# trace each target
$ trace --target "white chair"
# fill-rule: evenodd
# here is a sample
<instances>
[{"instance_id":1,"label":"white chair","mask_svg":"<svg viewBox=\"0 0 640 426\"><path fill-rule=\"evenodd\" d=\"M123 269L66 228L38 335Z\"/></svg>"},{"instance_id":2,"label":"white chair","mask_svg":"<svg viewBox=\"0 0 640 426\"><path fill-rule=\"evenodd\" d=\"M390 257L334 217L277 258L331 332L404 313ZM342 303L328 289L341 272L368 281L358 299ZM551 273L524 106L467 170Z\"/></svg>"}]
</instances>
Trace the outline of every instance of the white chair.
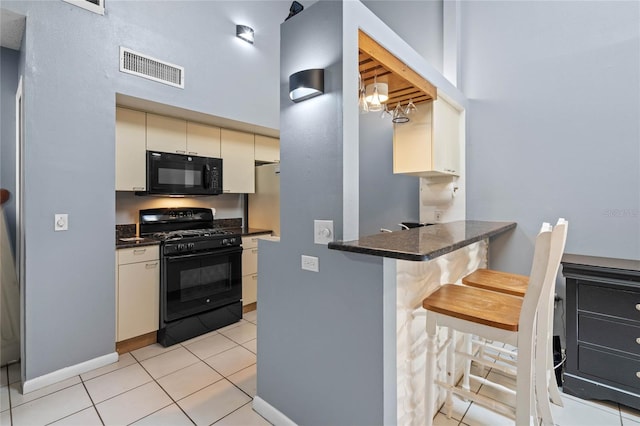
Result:
<instances>
[{"instance_id":1,"label":"white chair","mask_svg":"<svg viewBox=\"0 0 640 426\"><path fill-rule=\"evenodd\" d=\"M452 392L502 413L514 417L518 425L529 425L532 415L536 418L536 406L540 411L544 423L552 423L546 392L535 392L536 387L546 389L546 374L534 376L534 363L536 351L536 317L542 300L546 301L555 279L566 237L566 222L560 222L552 233L550 225L545 224L537 237L533 263L527 291L524 298L471 287L451 284L444 285L422 301L426 310L427 352L425 408L427 425L431 425L437 411L436 402L437 390L439 386L446 390L445 406L450 417L452 402ZM518 351L516 385L516 391L478 377L479 382L516 396L515 408L473 393L468 390L454 386L455 374L455 331L477 335L486 339L508 343L516 347ZM447 350L447 383L436 379L437 357L442 348ZM448 327L449 337L442 347L438 347L436 334L438 325ZM463 353L464 358L474 358L470 353ZM538 351L545 349L545 345L538 345ZM545 395L547 408L541 397ZM545 363L543 369L538 371L547 372Z\"/></svg>"}]
</instances>

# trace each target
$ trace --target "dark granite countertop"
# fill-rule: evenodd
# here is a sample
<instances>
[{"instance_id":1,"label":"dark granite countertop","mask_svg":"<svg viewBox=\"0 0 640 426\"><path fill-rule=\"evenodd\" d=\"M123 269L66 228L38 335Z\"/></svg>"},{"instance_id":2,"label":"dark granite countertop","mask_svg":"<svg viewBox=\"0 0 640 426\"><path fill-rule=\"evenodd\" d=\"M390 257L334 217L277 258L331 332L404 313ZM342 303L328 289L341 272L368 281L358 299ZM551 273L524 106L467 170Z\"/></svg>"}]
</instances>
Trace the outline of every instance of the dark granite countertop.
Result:
<instances>
[{"instance_id":1,"label":"dark granite countertop","mask_svg":"<svg viewBox=\"0 0 640 426\"><path fill-rule=\"evenodd\" d=\"M463 221L449 222L430 226L366 236L354 241L340 241L329 243L328 248L331 249L413 261L421 261L433 259L478 241L503 233L516 227L516 222Z\"/></svg>"},{"instance_id":2,"label":"dark granite countertop","mask_svg":"<svg viewBox=\"0 0 640 426\"><path fill-rule=\"evenodd\" d=\"M261 229L255 228L241 228L241 232L242 236L246 236L262 234L271 234L272 230Z\"/></svg>"},{"instance_id":3,"label":"dark granite countertop","mask_svg":"<svg viewBox=\"0 0 640 426\"><path fill-rule=\"evenodd\" d=\"M148 238L130 237L124 237L124 239L119 237L116 241L116 249L120 249L137 247L154 245L158 245L160 241ZM135 238L135 241L130 239Z\"/></svg>"}]
</instances>

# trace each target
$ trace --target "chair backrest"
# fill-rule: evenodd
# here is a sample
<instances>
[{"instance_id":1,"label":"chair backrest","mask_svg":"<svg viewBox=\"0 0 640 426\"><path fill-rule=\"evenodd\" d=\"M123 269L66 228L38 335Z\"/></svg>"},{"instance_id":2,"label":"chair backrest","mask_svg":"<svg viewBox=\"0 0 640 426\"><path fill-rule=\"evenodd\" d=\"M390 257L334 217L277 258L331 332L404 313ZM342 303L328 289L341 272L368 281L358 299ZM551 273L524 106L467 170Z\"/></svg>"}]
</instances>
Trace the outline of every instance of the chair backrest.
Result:
<instances>
[{"instance_id":1,"label":"chair backrest","mask_svg":"<svg viewBox=\"0 0 640 426\"><path fill-rule=\"evenodd\" d=\"M524 332L533 335L536 313L542 296L542 292L545 287L550 258L552 234L552 229L551 225L545 222L536 238L533 261L529 279L529 283L523 301L519 321L519 332Z\"/></svg>"},{"instance_id":2,"label":"chair backrest","mask_svg":"<svg viewBox=\"0 0 640 426\"><path fill-rule=\"evenodd\" d=\"M538 312L546 319L549 315L556 278L566 242L568 222L561 217L552 231L549 223L544 223L536 241L536 249L528 288L523 301L519 324L519 330L528 330L533 334L536 312ZM537 261L539 240L541 245L540 256L546 251L547 255L546 262L541 260ZM544 240L539 239L545 234Z\"/></svg>"}]
</instances>

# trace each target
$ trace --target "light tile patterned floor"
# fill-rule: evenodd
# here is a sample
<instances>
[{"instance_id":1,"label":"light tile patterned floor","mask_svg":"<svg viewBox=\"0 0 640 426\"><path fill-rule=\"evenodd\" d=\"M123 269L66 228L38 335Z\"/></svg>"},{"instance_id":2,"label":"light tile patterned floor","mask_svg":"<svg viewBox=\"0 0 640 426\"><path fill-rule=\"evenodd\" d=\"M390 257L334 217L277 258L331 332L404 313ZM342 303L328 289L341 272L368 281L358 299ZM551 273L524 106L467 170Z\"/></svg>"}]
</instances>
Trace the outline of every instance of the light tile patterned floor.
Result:
<instances>
[{"instance_id":1,"label":"light tile patterned floor","mask_svg":"<svg viewBox=\"0 0 640 426\"><path fill-rule=\"evenodd\" d=\"M19 393L19 364L0 368L0 425L30 426L47 425L125 425L172 426L191 425L262 426L270 424L251 409L251 403L256 391L256 348L257 314L251 311L241 322L168 348L152 345L121 356L118 362L72 378L26 395ZM640 412L617 404L585 401L563 394L564 408L552 406L555 423L560 426L640 426ZM465 402L456 398L451 419L440 413L435 418L435 426L447 426L514 425L512 421L474 403ZM472 389L488 396L493 394L476 383ZM497 374L486 369L485 374Z\"/></svg>"}]
</instances>

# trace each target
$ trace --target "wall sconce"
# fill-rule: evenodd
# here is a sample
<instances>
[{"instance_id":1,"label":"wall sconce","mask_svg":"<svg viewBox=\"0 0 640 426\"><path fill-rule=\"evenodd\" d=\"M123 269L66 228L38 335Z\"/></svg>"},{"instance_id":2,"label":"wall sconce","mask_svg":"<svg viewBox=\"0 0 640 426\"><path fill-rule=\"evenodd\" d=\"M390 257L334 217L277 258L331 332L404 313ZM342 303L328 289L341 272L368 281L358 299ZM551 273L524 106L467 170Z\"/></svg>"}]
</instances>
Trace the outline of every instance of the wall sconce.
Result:
<instances>
[{"instance_id":1,"label":"wall sconce","mask_svg":"<svg viewBox=\"0 0 640 426\"><path fill-rule=\"evenodd\" d=\"M292 101L298 102L320 95L324 93L324 69L309 69L293 73L289 78L289 96Z\"/></svg>"},{"instance_id":2,"label":"wall sconce","mask_svg":"<svg viewBox=\"0 0 640 426\"><path fill-rule=\"evenodd\" d=\"M236 36L241 39L251 44L254 44L254 31L251 27L243 25L236 25Z\"/></svg>"}]
</instances>

